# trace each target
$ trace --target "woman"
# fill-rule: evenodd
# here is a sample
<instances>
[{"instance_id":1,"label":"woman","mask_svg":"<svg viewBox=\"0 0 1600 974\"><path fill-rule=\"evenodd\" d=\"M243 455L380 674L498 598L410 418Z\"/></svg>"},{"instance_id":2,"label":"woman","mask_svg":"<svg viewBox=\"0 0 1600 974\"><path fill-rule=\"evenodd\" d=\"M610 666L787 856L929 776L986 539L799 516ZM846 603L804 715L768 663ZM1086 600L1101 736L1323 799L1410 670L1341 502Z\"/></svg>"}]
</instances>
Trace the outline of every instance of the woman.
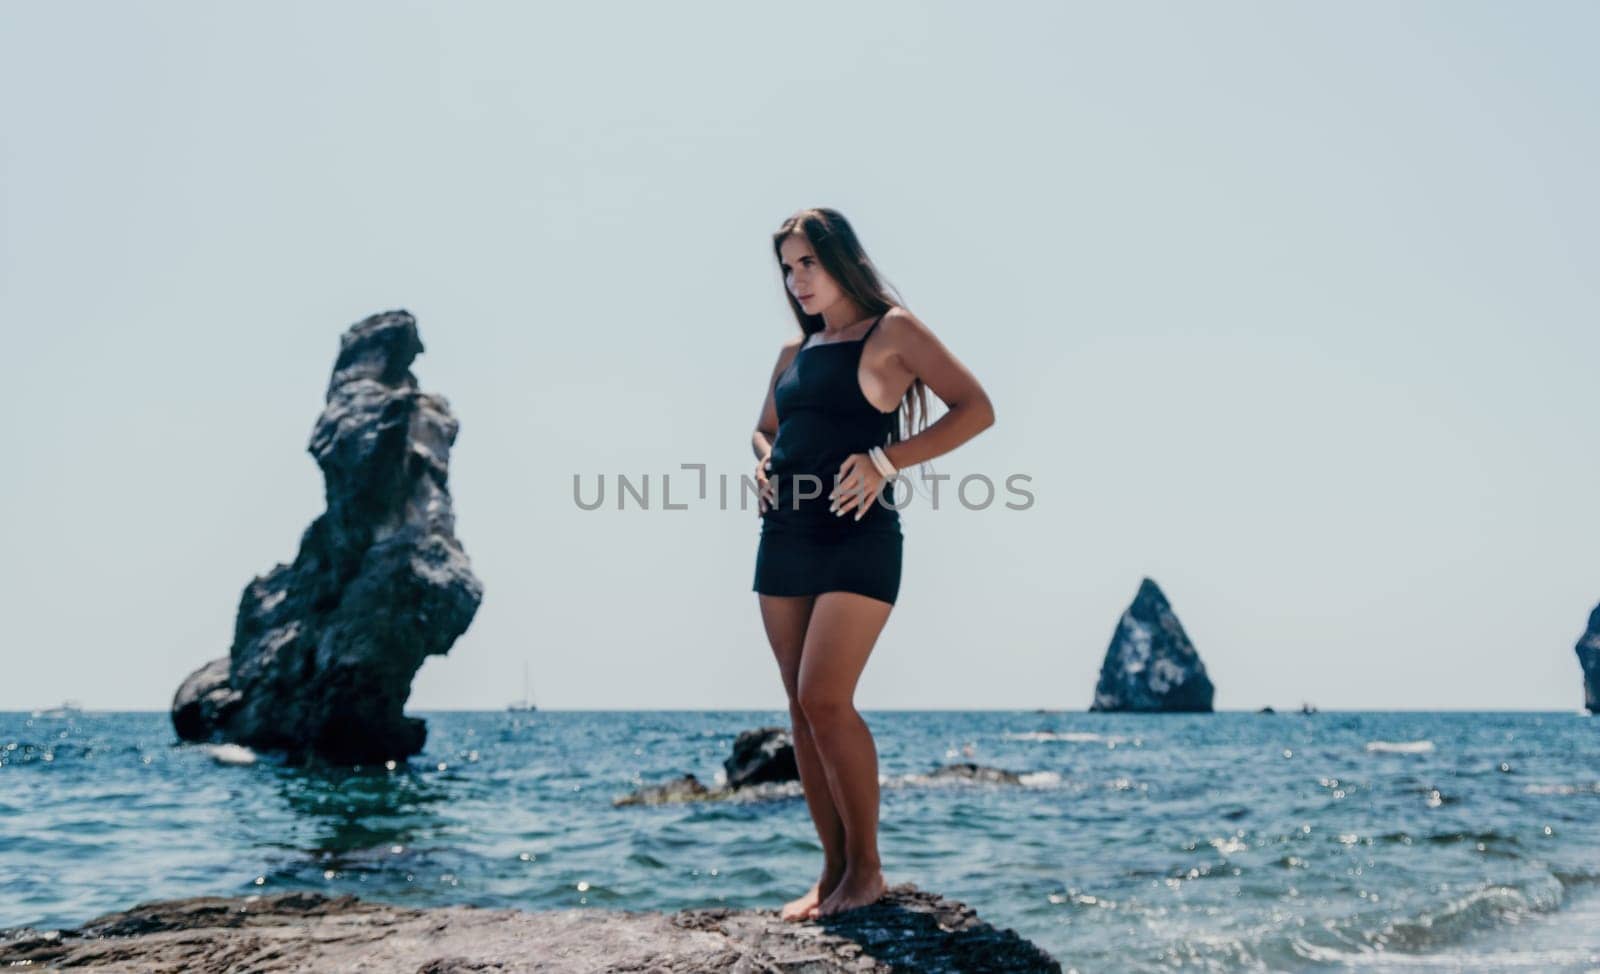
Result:
<instances>
[{"instance_id":1,"label":"woman","mask_svg":"<svg viewBox=\"0 0 1600 974\"><path fill-rule=\"evenodd\" d=\"M753 437L761 524L753 588L787 694L796 756L808 808L824 849L824 864L818 883L779 911L786 920L814 919L875 902L887 889L877 848L878 774L874 739L852 702L857 682L899 591L902 536L893 481L897 470L942 455L994 424L994 409L979 383L918 318L891 300L846 219L832 208L804 209L781 224L772 240L801 334L780 349ZM948 413L927 425L927 388L948 405ZM914 393L920 400L921 432L903 437L896 411L903 410L905 430L912 429Z\"/></svg>"}]
</instances>

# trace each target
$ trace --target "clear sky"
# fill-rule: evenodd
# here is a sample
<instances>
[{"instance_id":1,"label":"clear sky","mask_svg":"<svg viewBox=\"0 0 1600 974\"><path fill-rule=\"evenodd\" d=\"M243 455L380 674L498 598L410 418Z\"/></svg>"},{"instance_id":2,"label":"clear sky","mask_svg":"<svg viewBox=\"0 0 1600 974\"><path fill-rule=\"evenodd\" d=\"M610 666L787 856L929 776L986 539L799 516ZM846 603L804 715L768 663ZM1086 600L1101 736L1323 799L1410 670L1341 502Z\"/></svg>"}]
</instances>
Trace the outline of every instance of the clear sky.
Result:
<instances>
[{"instance_id":1,"label":"clear sky","mask_svg":"<svg viewBox=\"0 0 1600 974\"><path fill-rule=\"evenodd\" d=\"M1031 476L1031 509L907 506L903 588L856 696L870 708L1086 708L1112 629L1146 574L1162 585L1209 668L1219 708L1579 708L1583 689L1573 646L1600 594L1600 378L1599 8L1591 4L775 4L19 3L0 4L0 401L8 469L0 481L1 710L79 700L90 708L163 709L190 670L227 651L241 589L294 550L323 503L320 473L305 450L342 330L371 312L408 308L428 348L413 370L462 422L450 472L460 537L487 592L469 632L418 673L410 708L499 708L520 695L525 660L543 708L781 708L785 700L750 587L759 521L754 509L661 511L659 477L694 462L733 480L753 468L749 439L779 344L794 332L767 236L795 208L828 204L846 213L889 281L989 390L998 424L932 465L939 473ZM571 481L652 473L653 510L578 510Z\"/></svg>"}]
</instances>

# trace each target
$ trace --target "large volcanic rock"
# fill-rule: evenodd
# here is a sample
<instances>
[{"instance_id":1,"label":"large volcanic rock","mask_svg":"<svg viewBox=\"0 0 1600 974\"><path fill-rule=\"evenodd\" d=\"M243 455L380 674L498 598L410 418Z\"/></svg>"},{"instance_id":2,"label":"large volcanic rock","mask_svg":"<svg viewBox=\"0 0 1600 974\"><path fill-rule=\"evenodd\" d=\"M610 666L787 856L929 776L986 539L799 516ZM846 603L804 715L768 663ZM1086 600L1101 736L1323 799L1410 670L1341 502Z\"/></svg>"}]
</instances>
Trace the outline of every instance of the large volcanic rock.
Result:
<instances>
[{"instance_id":1,"label":"large volcanic rock","mask_svg":"<svg viewBox=\"0 0 1600 974\"><path fill-rule=\"evenodd\" d=\"M424 721L402 715L413 677L428 655L445 653L470 624L483 591L457 538L447 485L449 452L459 429L444 397L422 392L408 367L423 349L414 318L402 310L371 316L347 330L308 449L323 472L327 510L304 530L295 560L254 579L242 592L230 654L206 664L184 681L173 698L172 717L178 735L185 740L227 742L288 752L292 761L314 756L333 763L357 763L399 758L421 751L427 733Z\"/></svg>"},{"instance_id":2,"label":"large volcanic rock","mask_svg":"<svg viewBox=\"0 0 1600 974\"><path fill-rule=\"evenodd\" d=\"M1213 708L1213 686L1198 655L1163 593L1151 579L1144 578L1133 602L1120 619L1104 660L1090 711L1144 711L1210 712Z\"/></svg>"},{"instance_id":3,"label":"large volcanic rock","mask_svg":"<svg viewBox=\"0 0 1600 974\"><path fill-rule=\"evenodd\" d=\"M1584 674L1585 696L1585 704L1590 713L1600 713L1600 606L1597 606L1589 618L1587 630L1579 640L1575 648Z\"/></svg>"}]
</instances>

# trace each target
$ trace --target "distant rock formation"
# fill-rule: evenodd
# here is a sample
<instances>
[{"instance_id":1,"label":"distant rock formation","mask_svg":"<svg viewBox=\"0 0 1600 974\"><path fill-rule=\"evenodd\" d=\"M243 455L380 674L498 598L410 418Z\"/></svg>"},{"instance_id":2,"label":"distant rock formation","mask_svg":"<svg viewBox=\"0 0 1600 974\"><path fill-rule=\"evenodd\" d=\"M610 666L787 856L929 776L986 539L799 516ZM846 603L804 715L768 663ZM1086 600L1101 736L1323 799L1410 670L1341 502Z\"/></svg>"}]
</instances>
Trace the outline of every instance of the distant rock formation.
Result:
<instances>
[{"instance_id":1,"label":"distant rock formation","mask_svg":"<svg viewBox=\"0 0 1600 974\"><path fill-rule=\"evenodd\" d=\"M371 316L347 329L308 449L323 472L327 510L305 529L293 565L278 565L246 586L241 596L230 654L203 665L182 683L174 698L171 716L180 739L231 743L287 752L292 762L314 757L337 765L398 759L422 751L427 731L424 720L402 716L414 675L429 655L444 654L470 625L483 591L457 538L447 484L449 453L459 429L444 397L422 392L408 367L423 349L414 318L402 310Z\"/></svg>"},{"instance_id":2,"label":"distant rock formation","mask_svg":"<svg viewBox=\"0 0 1600 974\"><path fill-rule=\"evenodd\" d=\"M1592 713L1600 713L1600 606L1597 606L1590 615L1586 632L1580 638L1575 648L1584 674L1585 698L1585 706Z\"/></svg>"},{"instance_id":3,"label":"distant rock formation","mask_svg":"<svg viewBox=\"0 0 1600 974\"><path fill-rule=\"evenodd\" d=\"M797 972L851 974L994 972L1060 974L1062 966L1040 947L1013 931L986 923L969 905L899 882L874 904L816 920L784 921L776 909L696 908L671 913L590 907L529 911L462 905L421 908L307 891L142 902L126 911L105 914L69 930L10 929L0 939L0 966L45 970L112 970L134 974L179 971L208 974L238 971L338 971L362 969L437 974L538 971L548 974Z\"/></svg>"},{"instance_id":4,"label":"distant rock formation","mask_svg":"<svg viewBox=\"0 0 1600 974\"><path fill-rule=\"evenodd\" d=\"M1198 655L1163 593L1152 579L1144 578L1130 607L1123 613L1106 654L1090 711L1181 712L1212 712L1214 688Z\"/></svg>"}]
</instances>

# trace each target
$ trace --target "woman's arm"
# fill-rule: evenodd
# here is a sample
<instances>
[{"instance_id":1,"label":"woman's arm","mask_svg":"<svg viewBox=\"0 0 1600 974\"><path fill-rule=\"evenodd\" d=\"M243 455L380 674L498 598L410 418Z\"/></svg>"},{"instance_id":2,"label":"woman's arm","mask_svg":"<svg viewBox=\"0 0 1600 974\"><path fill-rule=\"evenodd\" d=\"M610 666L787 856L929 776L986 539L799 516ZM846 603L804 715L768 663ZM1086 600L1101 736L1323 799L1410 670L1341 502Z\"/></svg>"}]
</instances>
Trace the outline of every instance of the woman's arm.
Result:
<instances>
[{"instance_id":1,"label":"woman's arm","mask_svg":"<svg viewBox=\"0 0 1600 974\"><path fill-rule=\"evenodd\" d=\"M897 469L904 469L949 452L995 423L995 412L989 397L976 378L923 323L907 310L897 307L886 315L881 325L890 352L905 369L924 383L949 408L945 414L917 434L884 448L885 455Z\"/></svg>"},{"instance_id":2,"label":"woman's arm","mask_svg":"<svg viewBox=\"0 0 1600 974\"><path fill-rule=\"evenodd\" d=\"M797 337L785 343L781 348L767 385L767 391L752 438L752 444L757 460L763 460L770 454L778 425L774 394L776 379L787 367L799 348L801 340Z\"/></svg>"}]
</instances>

